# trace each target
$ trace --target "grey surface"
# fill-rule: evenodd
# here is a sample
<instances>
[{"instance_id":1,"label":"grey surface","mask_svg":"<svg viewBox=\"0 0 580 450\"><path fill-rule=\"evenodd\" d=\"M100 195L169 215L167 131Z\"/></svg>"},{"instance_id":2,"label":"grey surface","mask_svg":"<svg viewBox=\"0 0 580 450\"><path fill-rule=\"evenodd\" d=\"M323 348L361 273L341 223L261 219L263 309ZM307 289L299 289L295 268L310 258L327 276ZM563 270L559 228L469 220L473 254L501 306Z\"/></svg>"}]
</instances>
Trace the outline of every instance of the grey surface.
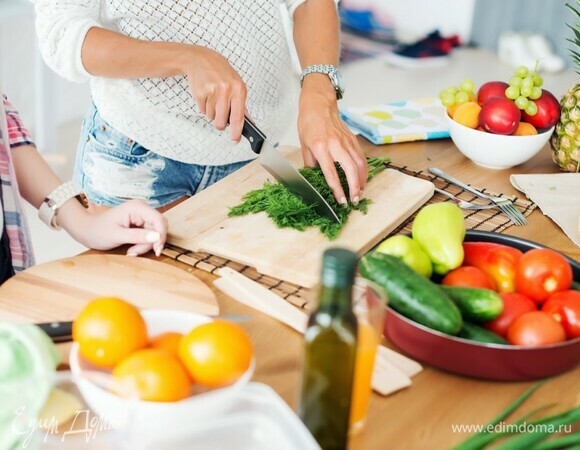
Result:
<instances>
[{"instance_id":1,"label":"grey surface","mask_svg":"<svg viewBox=\"0 0 580 450\"><path fill-rule=\"evenodd\" d=\"M566 39L572 37L572 32L565 23L574 24L574 15L565 5L566 1L560 0L477 0L473 18L471 37L471 43L492 50L497 50L498 38L501 33L508 31L533 34L542 34L547 38L557 54L564 58L568 66L571 67L571 61L568 49L571 45ZM574 4L576 0L569 0L568 3Z\"/></svg>"}]
</instances>

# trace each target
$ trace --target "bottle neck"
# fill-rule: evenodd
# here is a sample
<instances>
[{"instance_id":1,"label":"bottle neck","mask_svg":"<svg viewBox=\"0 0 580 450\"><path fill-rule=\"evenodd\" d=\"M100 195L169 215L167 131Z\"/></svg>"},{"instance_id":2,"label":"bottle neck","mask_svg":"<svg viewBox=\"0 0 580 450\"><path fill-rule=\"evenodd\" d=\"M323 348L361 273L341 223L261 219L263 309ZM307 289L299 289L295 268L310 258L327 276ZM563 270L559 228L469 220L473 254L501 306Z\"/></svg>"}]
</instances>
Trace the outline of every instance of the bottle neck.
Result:
<instances>
[{"instance_id":1,"label":"bottle neck","mask_svg":"<svg viewBox=\"0 0 580 450\"><path fill-rule=\"evenodd\" d=\"M345 286L328 286L322 285L320 289L318 310L326 312L332 315L343 315L352 313L352 286L349 285Z\"/></svg>"}]
</instances>

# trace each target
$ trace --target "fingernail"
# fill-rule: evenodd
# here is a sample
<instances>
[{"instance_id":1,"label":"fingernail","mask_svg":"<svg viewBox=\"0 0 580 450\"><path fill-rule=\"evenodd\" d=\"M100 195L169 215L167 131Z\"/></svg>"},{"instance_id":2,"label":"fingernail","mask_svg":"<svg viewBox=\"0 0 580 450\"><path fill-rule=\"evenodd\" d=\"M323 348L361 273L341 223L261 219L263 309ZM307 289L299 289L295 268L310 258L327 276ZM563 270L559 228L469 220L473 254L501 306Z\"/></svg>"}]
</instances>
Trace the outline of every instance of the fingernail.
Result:
<instances>
[{"instance_id":1,"label":"fingernail","mask_svg":"<svg viewBox=\"0 0 580 450\"><path fill-rule=\"evenodd\" d=\"M126 254L128 255L127 256L133 257L137 257L139 255L135 252L130 252Z\"/></svg>"},{"instance_id":2,"label":"fingernail","mask_svg":"<svg viewBox=\"0 0 580 450\"><path fill-rule=\"evenodd\" d=\"M357 206L360 200L359 196L355 196L353 200L353 205Z\"/></svg>"},{"instance_id":3,"label":"fingernail","mask_svg":"<svg viewBox=\"0 0 580 450\"><path fill-rule=\"evenodd\" d=\"M160 238L160 233L158 232L151 231L147 233L145 238L146 240L146 242L151 243L157 242Z\"/></svg>"},{"instance_id":4,"label":"fingernail","mask_svg":"<svg viewBox=\"0 0 580 450\"><path fill-rule=\"evenodd\" d=\"M348 204L347 201L346 197L342 197L339 202L342 206L346 206Z\"/></svg>"},{"instance_id":5,"label":"fingernail","mask_svg":"<svg viewBox=\"0 0 580 450\"><path fill-rule=\"evenodd\" d=\"M161 246L159 247L155 250L155 254L158 258L160 256L163 249L163 247Z\"/></svg>"}]
</instances>

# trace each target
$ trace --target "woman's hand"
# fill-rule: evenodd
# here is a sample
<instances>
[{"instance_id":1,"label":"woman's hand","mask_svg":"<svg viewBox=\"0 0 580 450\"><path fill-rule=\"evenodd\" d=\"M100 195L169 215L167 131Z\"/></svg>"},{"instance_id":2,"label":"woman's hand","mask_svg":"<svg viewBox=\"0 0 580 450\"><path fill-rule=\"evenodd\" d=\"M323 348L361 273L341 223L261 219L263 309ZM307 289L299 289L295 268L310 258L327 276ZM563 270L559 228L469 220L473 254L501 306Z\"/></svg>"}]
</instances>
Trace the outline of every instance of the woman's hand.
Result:
<instances>
[{"instance_id":1,"label":"woman's hand","mask_svg":"<svg viewBox=\"0 0 580 450\"><path fill-rule=\"evenodd\" d=\"M310 74L305 78L300 100L298 126L303 158L305 166L313 167L319 165L337 201L341 204L347 204L347 199L339 179L334 163L338 162L346 174L351 202L356 204L362 196L362 192L365 187L368 173L366 158L354 136L346 126L339 116L335 90L326 75L320 74Z\"/></svg>"},{"instance_id":2,"label":"woman's hand","mask_svg":"<svg viewBox=\"0 0 580 450\"><path fill-rule=\"evenodd\" d=\"M68 214L67 220L62 225L75 239L87 247L99 250L108 250L124 244L135 244L127 250L127 254L136 256L153 250L158 257L164 246L167 233L167 221L163 215L140 200L132 200L113 208L98 212L92 213L85 210L79 211L77 207L72 214Z\"/></svg>"},{"instance_id":3,"label":"woman's hand","mask_svg":"<svg viewBox=\"0 0 580 450\"><path fill-rule=\"evenodd\" d=\"M189 46L191 56L185 60L184 73L188 80L192 94L196 101L201 112L214 122L216 129L223 130L230 124L230 136L233 141L240 142L245 110L247 91L245 83L236 71L223 56L211 49L199 46Z\"/></svg>"}]
</instances>

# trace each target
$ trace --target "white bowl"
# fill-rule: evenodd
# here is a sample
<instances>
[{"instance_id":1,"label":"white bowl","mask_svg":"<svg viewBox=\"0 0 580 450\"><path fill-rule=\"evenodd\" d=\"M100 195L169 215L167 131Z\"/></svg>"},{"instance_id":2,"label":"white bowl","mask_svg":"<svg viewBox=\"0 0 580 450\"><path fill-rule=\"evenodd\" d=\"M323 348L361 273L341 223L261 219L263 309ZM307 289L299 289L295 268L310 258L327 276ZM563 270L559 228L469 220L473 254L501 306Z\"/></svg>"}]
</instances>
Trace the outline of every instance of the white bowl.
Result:
<instances>
[{"instance_id":1,"label":"white bowl","mask_svg":"<svg viewBox=\"0 0 580 450\"><path fill-rule=\"evenodd\" d=\"M117 429L128 430L138 421L144 420L158 424L156 433L170 430L173 424L196 421L222 413L232 405L240 392L252 377L255 365L254 359L248 370L232 385L195 394L183 400L175 402L152 402L120 397L109 391L111 383L110 371L98 368L87 361L80 355L77 342L72 344L69 360L71 371L78 378L77 385L87 404L99 417ZM149 336L153 337L162 333L171 331L185 333L198 326L212 321L211 317L188 312L173 310L146 310L140 311L146 323Z\"/></svg>"},{"instance_id":2,"label":"white bowl","mask_svg":"<svg viewBox=\"0 0 580 450\"><path fill-rule=\"evenodd\" d=\"M480 166L493 169L506 169L525 162L537 154L547 143L553 131L554 127L540 134L527 136L514 136L493 134L470 128L460 124L452 119L446 113L446 118L451 138L458 149L468 158Z\"/></svg>"}]
</instances>

